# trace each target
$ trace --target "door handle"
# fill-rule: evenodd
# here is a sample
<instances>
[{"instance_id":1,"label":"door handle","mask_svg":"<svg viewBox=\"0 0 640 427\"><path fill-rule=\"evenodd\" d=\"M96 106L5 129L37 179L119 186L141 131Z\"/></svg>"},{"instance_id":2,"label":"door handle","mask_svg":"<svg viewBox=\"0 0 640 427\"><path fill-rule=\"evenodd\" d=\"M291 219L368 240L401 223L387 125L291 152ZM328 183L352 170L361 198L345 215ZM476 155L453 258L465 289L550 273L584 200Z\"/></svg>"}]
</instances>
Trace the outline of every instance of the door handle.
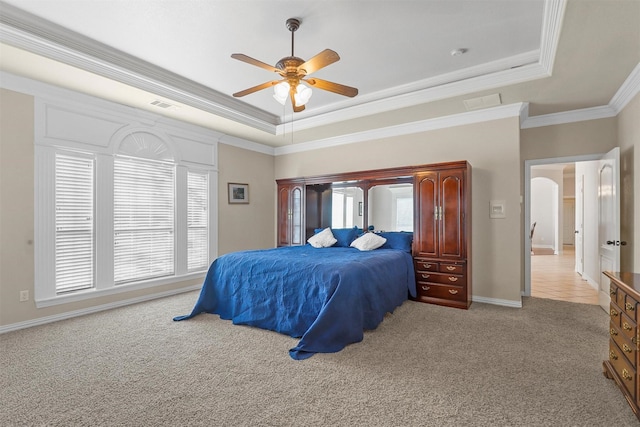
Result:
<instances>
[{"instance_id":1,"label":"door handle","mask_svg":"<svg viewBox=\"0 0 640 427\"><path fill-rule=\"evenodd\" d=\"M606 243L608 245L622 246L626 246L627 244L627 242L626 241L622 241L616 240L617 241L607 240Z\"/></svg>"}]
</instances>

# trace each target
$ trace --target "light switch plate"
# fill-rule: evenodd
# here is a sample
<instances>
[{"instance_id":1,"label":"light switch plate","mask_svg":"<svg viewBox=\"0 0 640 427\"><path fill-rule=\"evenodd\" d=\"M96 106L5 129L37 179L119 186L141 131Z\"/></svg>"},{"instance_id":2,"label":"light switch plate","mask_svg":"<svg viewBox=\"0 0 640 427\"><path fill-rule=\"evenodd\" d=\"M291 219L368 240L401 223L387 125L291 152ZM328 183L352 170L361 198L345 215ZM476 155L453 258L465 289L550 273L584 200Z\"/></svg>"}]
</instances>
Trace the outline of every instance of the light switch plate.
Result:
<instances>
[{"instance_id":1,"label":"light switch plate","mask_svg":"<svg viewBox=\"0 0 640 427\"><path fill-rule=\"evenodd\" d=\"M490 218L495 218L499 219L502 218L506 218L506 202L503 200L491 200L490 203Z\"/></svg>"}]
</instances>

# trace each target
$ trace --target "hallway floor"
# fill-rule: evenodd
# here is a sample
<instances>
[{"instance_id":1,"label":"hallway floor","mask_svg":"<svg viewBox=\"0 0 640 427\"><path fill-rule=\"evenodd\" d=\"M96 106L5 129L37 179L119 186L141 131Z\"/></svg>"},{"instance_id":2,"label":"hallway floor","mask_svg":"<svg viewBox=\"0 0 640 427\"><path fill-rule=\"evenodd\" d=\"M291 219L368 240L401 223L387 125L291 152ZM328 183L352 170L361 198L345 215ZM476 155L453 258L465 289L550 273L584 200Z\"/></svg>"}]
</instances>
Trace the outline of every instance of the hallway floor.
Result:
<instances>
[{"instance_id":1,"label":"hallway floor","mask_svg":"<svg viewBox=\"0 0 640 427\"><path fill-rule=\"evenodd\" d=\"M598 305L598 292L590 284L574 271L575 265L575 251L573 246L566 245L563 249L563 253L558 255L531 255L531 296L535 297L553 299L572 302L591 304Z\"/></svg>"}]
</instances>

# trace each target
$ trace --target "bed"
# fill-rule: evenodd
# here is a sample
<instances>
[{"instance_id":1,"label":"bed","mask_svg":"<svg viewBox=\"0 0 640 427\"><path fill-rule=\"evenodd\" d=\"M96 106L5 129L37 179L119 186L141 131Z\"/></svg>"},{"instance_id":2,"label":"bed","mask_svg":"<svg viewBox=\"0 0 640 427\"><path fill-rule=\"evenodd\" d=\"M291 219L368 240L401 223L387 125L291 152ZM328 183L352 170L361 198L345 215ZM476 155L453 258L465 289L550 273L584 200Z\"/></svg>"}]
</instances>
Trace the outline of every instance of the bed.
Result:
<instances>
[{"instance_id":1,"label":"bed","mask_svg":"<svg viewBox=\"0 0 640 427\"><path fill-rule=\"evenodd\" d=\"M202 313L213 313L236 324L253 326L279 332L301 340L288 352L293 359L302 360L319 353L337 352L349 344L362 341L365 330L373 330L381 323L386 313L391 312L416 292L412 258L410 252L410 237L399 238L394 233L380 249L362 250L344 243L328 247L298 246L236 252L220 256L210 266L197 301L190 315L174 317L176 321L186 320Z\"/></svg>"}]
</instances>

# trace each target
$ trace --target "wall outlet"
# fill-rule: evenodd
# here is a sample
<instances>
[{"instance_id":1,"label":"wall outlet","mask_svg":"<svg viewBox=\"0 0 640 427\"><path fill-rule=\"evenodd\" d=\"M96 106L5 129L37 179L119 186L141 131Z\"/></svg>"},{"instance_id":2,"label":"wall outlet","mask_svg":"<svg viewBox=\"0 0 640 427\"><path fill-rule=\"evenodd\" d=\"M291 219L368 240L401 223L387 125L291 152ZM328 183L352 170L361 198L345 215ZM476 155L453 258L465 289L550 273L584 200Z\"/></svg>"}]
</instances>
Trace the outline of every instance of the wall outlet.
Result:
<instances>
[{"instance_id":1,"label":"wall outlet","mask_svg":"<svg viewBox=\"0 0 640 427\"><path fill-rule=\"evenodd\" d=\"M20 291L19 298L20 302L24 302L29 300L29 291L27 290L22 290L24 291Z\"/></svg>"}]
</instances>

